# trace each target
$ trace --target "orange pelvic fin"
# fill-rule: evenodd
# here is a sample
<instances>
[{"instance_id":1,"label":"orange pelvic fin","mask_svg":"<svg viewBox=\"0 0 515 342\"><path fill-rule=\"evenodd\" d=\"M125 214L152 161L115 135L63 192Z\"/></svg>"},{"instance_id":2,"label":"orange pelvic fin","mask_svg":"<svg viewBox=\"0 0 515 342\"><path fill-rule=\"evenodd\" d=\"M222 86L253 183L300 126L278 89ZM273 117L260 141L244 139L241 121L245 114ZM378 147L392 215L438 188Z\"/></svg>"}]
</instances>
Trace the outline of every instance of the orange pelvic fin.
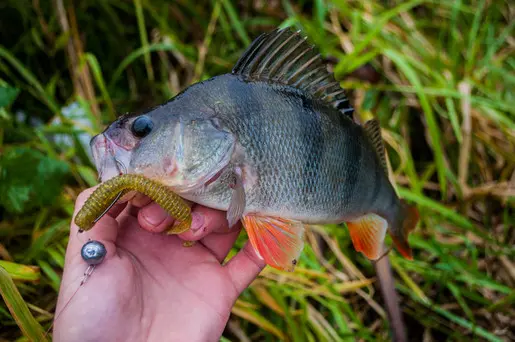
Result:
<instances>
[{"instance_id":1,"label":"orange pelvic fin","mask_svg":"<svg viewBox=\"0 0 515 342\"><path fill-rule=\"evenodd\" d=\"M386 220L375 214L368 214L348 223L347 224L354 247L356 251L361 252L368 258L372 260L377 260L382 255L383 249L383 245L388 225Z\"/></svg>"},{"instance_id":2,"label":"orange pelvic fin","mask_svg":"<svg viewBox=\"0 0 515 342\"><path fill-rule=\"evenodd\" d=\"M230 229L239 221L245 209L246 203L246 199L244 187L240 168L236 168L234 174L235 182L231 199L227 214L228 225Z\"/></svg>"},{"instance_id":3,"label":"orange pelvic fin","mask_svg":"<svg viewBox=\"0 0 515 342\"><path fill-rule=\"evenodd\" d=\"M243 223L253 247L269 266L282 270L292 271L297 263L303 248L304 225L300 222L280 218L252 215L247 215L243 217Z\"/></svg>"}]
</instances>

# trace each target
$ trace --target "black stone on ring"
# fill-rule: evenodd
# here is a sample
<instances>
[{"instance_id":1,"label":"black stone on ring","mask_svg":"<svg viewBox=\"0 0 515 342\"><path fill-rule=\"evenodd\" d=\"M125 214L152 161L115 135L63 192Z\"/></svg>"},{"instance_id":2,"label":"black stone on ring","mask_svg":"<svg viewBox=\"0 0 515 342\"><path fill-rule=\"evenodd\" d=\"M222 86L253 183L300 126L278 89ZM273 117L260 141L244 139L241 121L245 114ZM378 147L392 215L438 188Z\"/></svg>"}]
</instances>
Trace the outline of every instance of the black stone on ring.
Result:
<instances>
[{"instance_id":1,"label":"black stone on ring","mask_svg":"<svg viewBox=\"0 0 515 342\"><path fill-rule=\"evenodd\" d=\"M105 246L100 242L95 240L91 240L84 244L81 250L81 255L83 259L88 265L92 266L100 264L104 259L107 253Z\"/></svg>"}]
</instances>

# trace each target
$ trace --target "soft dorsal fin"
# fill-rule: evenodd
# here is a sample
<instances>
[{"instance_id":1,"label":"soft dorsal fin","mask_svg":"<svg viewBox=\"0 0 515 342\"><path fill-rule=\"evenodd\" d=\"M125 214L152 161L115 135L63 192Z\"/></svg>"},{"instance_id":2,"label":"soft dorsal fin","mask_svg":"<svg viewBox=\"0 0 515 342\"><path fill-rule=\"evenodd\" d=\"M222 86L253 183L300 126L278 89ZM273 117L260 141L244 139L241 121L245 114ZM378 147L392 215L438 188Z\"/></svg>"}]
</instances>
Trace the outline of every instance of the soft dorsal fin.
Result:
<instances>
[{"instance_id":1,"label":"soft dorsal fin","mask_svg":"<svg viewBox=\"0 0 515 342\"><path fill-rule=\"evenodd\" d=\"M381 129L379 121L376 119L372 119L364 123L364 129L377 154L384 169L387 170L386 158L385 153L385 149L381 133Z\"/></svg>"},{"instance_id":2,"label":"soft dorsal fin","mask_svg":"<svg viewBox=\"0 0 515 342\"><path fill-rule=\"evenodd\" d=\"M305 38L301 36L300 32L294 32L289 29L278 29L272 32L263 34L253 42L241 57L233 68L232 73L240 75L248 80L263 81L292 86L303 91L309 96L320 100L337 109L351 119L354 111L338 82L334 78L332 74L327 71L327 67L314 47L307 42Z\"/></svg>"}]
</instances>

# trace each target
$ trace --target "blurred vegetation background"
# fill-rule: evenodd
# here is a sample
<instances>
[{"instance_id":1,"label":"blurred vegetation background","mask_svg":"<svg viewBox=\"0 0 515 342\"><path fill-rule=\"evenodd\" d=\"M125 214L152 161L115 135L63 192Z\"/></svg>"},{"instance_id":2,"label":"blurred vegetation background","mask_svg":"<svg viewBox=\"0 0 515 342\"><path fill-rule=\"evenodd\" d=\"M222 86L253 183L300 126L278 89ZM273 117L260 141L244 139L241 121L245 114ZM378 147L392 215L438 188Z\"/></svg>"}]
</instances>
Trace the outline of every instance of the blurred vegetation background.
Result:
<instances>
[{"instance_id":1,"label":"blurred vegetation background","mask_svg":"<svg viewBox=\"0 0 515 342\"><path fill-rule=\"evenodd\" d=\"M88 148L89 139L122 112L137 112L166 101L194 82L228 72L253 38L278 26L293 26L303 31L315 43L348 94L362 121L376 115L381 122L394 180L402 197L419 205L422 222L410 238L416 260L407 262L394 251L390 254L410 341L472 340L515 341L515 38L515 3L508 0L402 1L382 0L248 1L80 0L4 0L0 2L0 290L5 302L0 303L0 341L39 339L53 320L74 200L80 191L97 183ZM332 225L312 228L307 235L308 243L295 273L284 273L267 268L236 303L222 341L384 341L390 339L389 326L371 263L354 250L345 227ZM234 250L240 248L247 237L242 234Z\"/></svg>"}]
</instances>

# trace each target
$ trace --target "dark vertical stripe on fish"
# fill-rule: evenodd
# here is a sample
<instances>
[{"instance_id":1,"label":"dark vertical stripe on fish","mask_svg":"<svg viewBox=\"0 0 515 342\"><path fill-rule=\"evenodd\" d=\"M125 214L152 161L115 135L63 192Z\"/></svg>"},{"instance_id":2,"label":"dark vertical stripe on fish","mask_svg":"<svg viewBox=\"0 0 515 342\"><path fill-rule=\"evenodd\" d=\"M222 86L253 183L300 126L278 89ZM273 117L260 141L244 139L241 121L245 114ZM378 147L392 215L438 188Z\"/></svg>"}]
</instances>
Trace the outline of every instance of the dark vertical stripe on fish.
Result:
<instances>
[{"instance_id":1,"label":"dark vertical stripe on fish","mask_svg":"<svg viewBox=\"0 0 515 342\"><path fill-rule=\"evenodd\" d=\"M361 191L358 187L358 182L360 178L363 160L362 146L357 139L353 138L353 134L349 134L349 135L341 138L346 139L345 157L345 161L350 164L346 169L347 171L345 177L345 191L344 197L342 203L346 209L350 207L353 203L352 202L356 200L355 195L356 195L355 191Z\"/></svg>"},{"instance_id":2,"label":"dark vertical stripe on fish","mask_svg":"<svg viewBox=\"0 0 515 342\"><path fill-rule=\"evenodd\" d=\"M382 165L380 165L380 162L376 159L378 158L374 158L375 164L376 166L374 167L375 171L374 182L374 188L372 194L372 198L371 203L375 204L379 201L380 197L380 193L382 188L382 181L383 177L382 173L384 172L383 169Z\"/></svg>"},{"instance_id":3,"label":"dark vertical stripe on fish","mask_svg":"<svg viewBox=\"0 0 515 342\"><path fill-rule=\"evenodd\" d=\"M272 167L267 161L266 157L263 152L272 150L271 146L272 140L270 134L269 126L263 123L266 104L262 103L266 101L259 86L254 87L245 87L244 94L247 100L243 103L239 104L240 113L247 116L247 120L243 120L248 124L245 131L252 132L249 136L242 134L249 141L250 145L246 152L254 155L249 158L257 163L253 166L260 170ZM273 204L276 193L269 191L260 193L262 197L263 202L269 204ZM262 181L268 182L268 179L259 179L260 183ZM264 184L261 186L266 186L269 184ZM277 116L282 113L276 113Z\"/></svg>"},{"instance_id":4,"label":"dark vertical stripe on fish","mask_svg":"<svg viewBox=\"0 0 515 342\"><path fill-rule=\"evenodd\" d=\"M313 111L314 106L313 101L302 96L301 95L302 105L302 110L297 111L300 125L302 139L305 143L306 149L304 152L304 163L301 174L302 198L303 201L306 205L311 199L310 194L317 192L319 190L316 184L320 177L320 159L315 156L322 156L324 149L324 139L322 129L322 125L320 121L320 117L316 111ZM306 112L307 110L309 119L306 121Z\"/></svg>"}]
</instances>

